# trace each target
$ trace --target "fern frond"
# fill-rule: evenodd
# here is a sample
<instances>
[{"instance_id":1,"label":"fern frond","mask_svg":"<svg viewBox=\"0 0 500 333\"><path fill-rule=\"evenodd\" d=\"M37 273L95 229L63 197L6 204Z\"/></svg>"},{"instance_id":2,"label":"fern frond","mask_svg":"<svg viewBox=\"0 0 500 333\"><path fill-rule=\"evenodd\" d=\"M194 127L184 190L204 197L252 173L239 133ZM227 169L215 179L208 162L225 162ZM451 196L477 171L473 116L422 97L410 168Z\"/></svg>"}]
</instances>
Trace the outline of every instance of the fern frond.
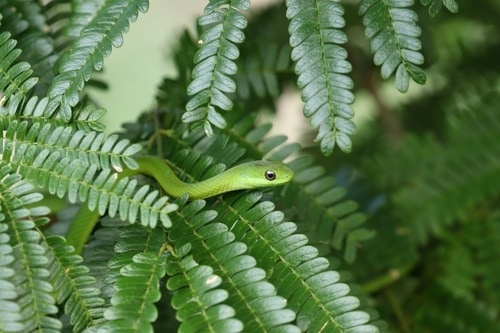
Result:
<instances>
[{"instance_id":1,"label":"fern frond","mask_svg":"<svg viewBox=\"0 0 500 333\"><path fill-rule=\"evenodd\" d=\"M118 215L122 220L134 223L138 220L143 224L154 228L159 220L166 228L170 227L171 223L168 214L175 210L177 206L168 202L168 197L159 197L159 190L152 190L148 184L138 187L137 180L125 178L117 180L117 174L105 169L99 172L95 167L67 158L59 159L57 154L47 154L41 153L31 165L21 165L29 176L30 171L36 173L34 180L38 180L38 185L48 189L49 193L62 197L67 194L69 201L74 204L78 199L86 202L91 211L97 210L101 216L107 212L111 217Z\"/></svg>"},{"instance_id":2,"label":"fern frond","mask_svg":"<svg viewBox=\"0 0 500 333\"><path fill-rule=\"evenodd\" d=\"M463 233L470 237L471 249L475 255L474 266L477 270L480 276L480 292L483 296L485 300L495 308L500 308L500 280L499 267L496 263L498 258L500 258L500 249L497 245L500 241L500 211L496 208L487 219L482 223L471 223L469 228Z\"/></svg>"},{"instance_id":3,"label":"fern frond","mask_svg":"<svg viewBox=\"0 0 500 333\"><path fill-rule=\"evenodd\" d=\"M437 159L432 155L426 157L428 167L420 170L421 174L417 179L414 174L413 181L394 195L394 200L401 209L400 213L405 217L410 219L414 238L421 243L427 242L429 235L442 235L446 226L451 224L461 215L486 198L497 193L500 171L500 136L500 118L497 111L500 98L497 93L487 96L483 96L480 108L474 110L474 114L465 114L456 120L456 127L450 130L448 144L441 144L436 152ZM433 172L426 172L431 165Z\"/></svg>"},{"instance_id":4,"label":"fern frond","mask_svg":"<svg viewBox=\"0 0 500 333\"><path fill-rule=\"evenodd\" d=\"M48 214L48 209L42 207L26 208L27 204L35 203L41 199L41 195L37 193L31 193L33 186L21 180L20 176L16 174L10 174L9 166L1 166L0 171L0 206L4 221L8 226L7 233L10 239L8 244L13 248L12 255L14 259L8 266L15 272L8 280L14 285L14 289L7 297L18 304L10 309L14 311L14 321L9 329L22 325L22 331L30 332L36 330L60 330L62 326L61 322L51 316L58 312L52 286L47 280L49 273L46 267L47 261L45 247L42 242L39 232L36 228L36 224L41 225L48 221L40 216Z\"/></svg>"},{"instance_id":5,"label":"fern frond","mask_svg":"<svg viewBox=\"0 0 500 333\"><path fill-rule=\"evenodd\" d=\"M460 237L456 235L450 235L449 237L445 237L433 256L440 267L439 272L435 280L452 295L461 298L473 298L473 290L475 286L475 266L471 251L464 243L459 241Z\"/></svg>"},{"instance_id":6,"label":"fern frond","mask_svg":"<svg viewBox=\"0 0 500 333\"><path fill-rule=\"evenodd\" d=\"M6 130L11 122L15 121L24 120L34 123L39 123L42 125L50 124L54 127L67 126L65 127L73 126L77 129L81 130L85 133L92 131L102 132L105 128L100 120L105 114L105 109L97 108L91 104L86 105L79 108L74 111L74 117L71 123L67 124L60 119L51 117L56 110L57 106L50 103L48 96L40 99L36 96L32 97L25 102L23 95L13 95L5 106L0 107L0 128Z\"/></svg>"},{"instance_id":7,"label":"fern frond","mask_svg":"<svg viewBox=\"0 0 500 333\"><path fill-rule=\"evenodd\" d=\"M193 127L203 127L208 136L213 134L212 125L221 128L226 127L226 121L218 111L218 109L229 111L233 106L232 100L227 95L236 91L235 81L229 76L236 73L237 67L234 61L239 57L239 50L235 44L240 43L245 39L242 30L247 26L247 21L241 11L247 11L251 3L247 0L230 1L226 0L211 0L205 9L205 13L199 19L200 26L208 28L203 32L200 40L201 46L194 58L196 65L192 72L192 81L188 87L188 95L192 96L186 105L187 112L183 114L182 120L187 123L194 123Z\"/></svg>"},{"instance_id":8,"label":"fern frond","mask_svg":"<svg viewBox=\"0 0 500 333\"><path fill-rule=\"evenodd\" d=\"M421 4L424 6L428 6L429 15L433 17L437 15L441 10L443 6L443 5L452 13L457 13L459 10L459 6L455 0L420 0Z\"/></svg>"},{"instance_id":9,"label":"fern frond","mask_svg":"<svg viewBox=\"0 0 500 333\"><path fill-rule=\"evenodd\" d=\"M415 318L419 318L418 325L414 325L413 329L420 332L430 331L435 332L454 332L458 333L481 332L499 332L500 328L498 321L498 311L487 307L485 304L478 300L454 296L437 285L432 285L426 293L421 298L425 300L425 303L419 303L416 309Z\"/></svg>"},{"instance_id":10,"label":"fern frond","mask_svg":"<svg viewBox=\"0 0 500 333\"><path fill-rule=\"evenodd\" d=\"M371 295L379 291L388 285L394 283L416 266L420 257L417 246L409 234L407 224L398 217L392 215L389 208L385 208L370 216L369 221L370 228L376 232L376 236L362 244L357 255L356 260L349 268L350 272L356 277L357 283L361 284L362 290L367 294ZM379 259L384 257L384 261Z\"/></svg>"},{"instance_id":11,"label":"fern frond","mask_svg":"<svg viewBox=\"0 0 500 333\"><path fill-rule=\"evenodd\" d=\"M295 63L295 71L298 76L297 84L302 91L302 99L305 103L304 108L304 115L310 119L313 128L320 128L316 140L320 142L320 146L323 154L330 155L337 144L341 150L347 152L351 150L352 144L350 137L355 131L354 123L350 120L354 115L351 105L354 101L354 96L352 92L353 82L346 74L353 68L347 60L347 52L341 45L347 41L347 36L340 30L346 24L343 18L344 10L341 4L336 1L325 1L287 0L287 16L290 20L289 28L290 38L290 44L293 48L291 57Z\"/></svg>"},{"instance_id":12,"label":"fern frond","mask_svg":"<svg viewBox=\"0 0 500 333\"><path fill-rule=\"evenodd\" d=\"M240 56L237 61L238 71L235 77L237 88L235 99L236 108L240 108L249 113L262 108L267 108L275 102L279 95L283 93L283 88L289 85L296 79L293 73L293 65L290 57L291 49L288 42L289 35L287 30L288 20L284 14L285 9L284 2L278 2L264 8L258 8L252 11L245 32L245 41L240 48Z\"/></svg>"},{"instance_id":13,"label":"fern frond","mask_svg":"<svg viewBox=\"0 0 500 333\"><path fill-rule=\"evenodd\" d=\"M289 163L289 165L296 173L293 181L285 192L285 201L296 204L299 221L309 224L315 224L308 234L315 243L326 243L338 251L344 250L344 259L350 263L354 262L359 244L370 239L375 235L374 231L361 227L366 220L366 216L358 211L358 205L353 201L345 199L346 190L335 186L334 178L325 174L324 168L314 165L314 160L309 156L303 156Z\"/></svg>"},{"instance_id":14,"label":"fern frond","mask_svg":"<svg viewBox=\"0 0 500 333\"><path fill-rule=\"evenodd\" d=\"M326 174L325 169L315 164L314 158L308 155L303 155L291 161L288 165L295 171L295 178L282 190L283 199L289 207L296 207L298 223L307 225L307 235L314 244L328 244L337 251L343 251L345 260L352 263L355 259L359 244L373 237L374 231L361 227L367 218L358 212L357 204L353 201L345 201L345 189L336 186L335 178ZM266 159L284 160L297 154L300 148L298 144L282 145L286 140L285 136L267 137L271 125L262 125L252 129L253 119L247 118L234 125L228 135L236 141L242 141L242 145L246 150L249 157L253 159ZM217 147L208 149L209 145L205 142L203 152L211 156L217 152L226 152L226 148Z\"/></svg>"},{"instance_id":15,"label":"fern frond","mask_svg":"<svg viewBox=\"0 0 500 333\"><path fill-rule=\"evenodd\" d=\"M16 94L25 95L34 87L38 80L37 78L32 77L33 71L29 63L25 62L15 62L21 53L21 49L15 49L16 41L10 38L10 33L6 32L2 32L0 35L0 89L3 95L2 99L6 99L1 102L2 105L11 95Z\"/></svg>"},{"instance_id":16,"label":"fern frond","mask_svg":"<svg viewBox=\"0 0 500 333\"><path fill-rule=\"evenodd\" d=\"M363 16L363 23L365 26L365 36L371 40L370 46L371 51L374 55L374 64L381 67L381 74L382 78L387 79L395 72L395 80L396 88L401 92L406 92L409 87L409 78L419 84L424 84L426 80L425 72L418 66L424 64L424 58L420 51L422 46L420 39L421 30L416 23L418 18L416 12L409 8L415 2L412 0L390 1L376 0L362 0L359 6L359 14Z\"/></svg>"},{"instance_id":17,"label":"fern frond","mask_svg":"<svg viewBox=\"0 0 500 333\"><path fill-rule=\"evenodd\" d=\"M55 50L55 42L47 27L47 23L45 18L42 13L43 4L30 1L25 1L5 0L0 3L0 12L4 15L2 19L2 29L11 33L13 39L17 40L19 49L23 50L19 58L21 61L25 61L30 64L33 72L32 76L40 78L33 91L34 95L43 96L49 84L54 77L54 73L52 69L58 57Z\"/></svg>"},{"instance_id":18,"label":"fern frond","mask_svg":"<svg viewBox=\"0 0 500 333\"><path fill-rule=\"evenodd\" d=\"M100 10L100 5L102 5L102 1L98 0L76 0L71 2L71 15L69 16L67 24L64 25L63 34L64 35L72 39L76 39L80 36L81 32L86 26L90 22L91 22Z\"/></svg>"},{"instance_id":19,"label":"fern frond","mask_svg":"<svg viewBox=\"0 0 500 333\"><path fill-rule=\"evenodd\" d=\"M41 12L46 21L46 28L52 36L54 36L55 47L59 55L66 49L71 41L63 32L68 26L72 16L72 5L74 2L69 3L65 1L57 0L47 0L41 8Z\"/></svg>"},{"instance_id":20,"label":"fern frond","mask_svg":"<svg viewBox=\"0 0 500 333\"><path fill-rule=\"evenodd\" d=\"M85 265L90 269L89 274L96 278L96 288L100 289L102 293L101 295L105 300L106 306L109 306L111 298L115 291L113 285L119 275L120 269L126 264L120 265L115 265L115 246L120 239L122 229L130 224L121 220L116 217L112 218L105 216L100 219L100 227L93 233L85 247L83 253L83 257L85 261Z\"/></svg>"},{"instance_id":21,"label":"fern frond","mask_svg":"<svg viewBox=\"0 0 500 333\"><path fill-rule=\"evenodd\" d=\"M27 122L12 122L9 126L0 142L4 146L3 155L3 160L9 160L12 166L28 180L36 182L39 186L60 197L67 195L69 201L74 204L77 200L88 201L89 210L97 210L102 215L107 209L110 216L119 215L121 219L129 221L133 223L140 218L142 224L154 227L160 219L165 226L171 226L168 214L177 207L169 203L166 197L159 197L158 190L150 190L150 186L146 185L138 188L136 179L118 178L117 174L112 172L111 168L122 170L122 163L134 169L138 164L129 156L137 151L139 145L129 145L128 140L117 141L118 136L111 136L106 139L104 135L93 132L86 134L81 131L73 132L71 128L60 127L53 129L50 125L38 126L35 122L30 128ZM40 142L32 143L39 139ZM69 155L64 157L65 152Z\"/></svg>"},{"instance_id":22,"label":"fern frond","mask_svg":"<svg viewBox=\"0 0 500 333\"><path fill-rule=\"evenodd\" d=\"M95 287L96 281L94 277L88 274L90 270L81 264L82 258L74 254L74 249L68 246L63 238L58 236L53 236L46 239L47 244L46 255L49 260L48 264L50 275L49 279L54 288L56 295L58 304L65 304L64 311L69 317L69 321L73 332L82 332L86 327L93 326L102 318L104 301L100 296L100 290Z\"/></svg>"},{"instance_id":23,"label":"fern frond","mask_svg":"<svg viewBox=\"0 0 500 333\"><path fill-rule=\"evenodd\" d=\"M228 292L223 289L216 289L221 283L221 278L213 273L212 267L206 266L201 266L189 254L190 247L189 243L177 249L168 259L167 272L170 277L167 283L167 288L174 293L172 300L172 306L177 312L177 317L181 324L179 328L180 332L195 329L216 332L243 332L243 323L234 317L236 311L229 305L222 303L228 299ZM187 210L193 210L195 213L198 208L196 204L184 208L183 214L187 214Z\"/></svg>"},{"instance_id":24,"label":"fern frond","mask_svg":"<svg viewBox=\"0 0 500 333\"><path fill-rule=\"evenodd\" d=\"M289 163L296 174L293 180L280 192L288 207L297 207L298 223L307 225L307 235L311 240L313 244L328 244L337 251L343 251L345 260L351 263L355 260L357 250L361 244L374 236L374 231L363 227L366 217L358 211L358 207L355 202L345 200L345 189L336 186L335 179L326 173L325 169L315 164L314 158L308 155L304 155ZM214 161L223 161L227 166L231 166L243 158L256 159L284 160L298 154L301 145L295 144L282 145L286 140L285 136L266 137L271 128L270 124L261 125L254 128L254 119L249 116L221 131L226 134L207 138L201 132L192 132L190 136L180 140L175 128L168 136L172 139L167 141L167 151L176 151L186 149L171 158L174 164L182 164L190 150L185 147L193 147L191 151L210 157ZM211 171L202 178L208 177L215 174Z\"/></svg>"},{"instance_id":25,"label":"fern frond","mask_svg":"<svg viewBox=\"0 0 500 333\"><path fill-rule=\"evenodd\" d=\"M82 29L80 34L71 47L62 58L59 68L59 73L54 79L46 94L51 98L51 103L55 103L58 108L58 116L67 122L72 118L72 109L79 101L79 94L95 69L99 71L102 67L104 58L110 54L113 46L120 47L123 42L123 34L128 30L130 22L136 20L139 11L144 12L148 9L148 0L137 0L133 1L121 0L120 1L106 2L101 6L99 11L93 19Z\"/></svg>"},{"instance_id":26,"label":"fern frond","mask_svg":"<svg viewBox=\"0 0 500 333\"><path fill-rule=\"evenodd\" d=\"M32 161L37 158L37 154L57 153L62 157L89 164L101 169L109 169L122 170L124 165L132 169L137 168L137 164L131 156L140 150L141 146L137 144L131 145L127 139L118 140L118 135L107 136L93 131L87 132L80 130L75 131L72 127L53 127L51 123L37 122L30 123L26 121L7 119L6 123L1 118L0 123L5 132L0 138L0 144L4 145L3 160L10 160L13 156L13 162L18 163L23 159ZM45 153L40 152L45 149Z\"/></svg>"},{"instance_id":27,"label":"fern frond","mask_svg":"<svg viewBox=\"0 0 500 333\"><path fill-rule=\"evenodd\" d=\"M195 201L182 210L172 215L173 222L176 226L169 235L173 243L180 246L191 244L192 248L191 253L195 261L214 268L214 272L222 279L221 287L229 292L229 297L225 303L234 308L236 312L235 317L243 323L245 330L253 332L267 332L273 330L287 330L291 332L298 332L298 328L291 323L295 318L295 314L285 307L287 302L281 297L276 294L276 288L265 280L265 272L257 266L254 258L246 254L247 245L233 240L236 239L227 226L217 222L212 222L215 211L205 211L198 213L205 204L203 201Z\"/></svg>"},{"instance_id":28,"label":"fern frond","mask_svg":"<svg viewBox=\"0 0 500 333\"><path fill-rule=\"evenodd\" d=\"M8 224L4 222L5 216L2 211L4 207L3 203L0 207L0 291L0 331L5 332L21 332L23 329L21 307L16 301L18 296L15 285L12 283L12 279L16 272L15 271L12 266L15 259L13 252L13 247L9 244L10 238L8 231Z\"/></svg>"},{"instance_id":29,"label":"fern frond","mask_svg":"<svg viewBox=\"0 0 500 333\"><path fill-rule=\"evenodd\" d=\"M158 317L157 310L153 304L160 299L159 282L165 273L165 262L164 249L165 235L161 228L150 230L137 226L127 226L121 233L121 239L116 246L121 259L119 266L115 266L114 270L119 272L113 285L115 291L111 299L111 307L106 309L104 316L107 321L99 328L110 331L117 331L125 329L140 332L154 332L151 323Z\"/></svg>"},{"instance_id":30,"label":"fern frond","mask_svg":"<svg viewBox=\"0 0 500 333\"><path fill-rule=\"evenodd\" d=\"M368 314L362 311L356 310L359 306L359 301L356 297L349 295L349 287L345 284L339 282L340 276L338 272L328 269L329 263L327 259L318 256L318 249L308 245L308 238L304 235L295 233L297 226L291 222L285 222L283 213L275 210L271 202L260 202L261 194L255 192L227 202L226 206L218 205L220 220L228 224L236 238L248 245L248 253L259 259L258 263L266 272L270 282L277 284L279 294L288 300L288 304L297 314L297 325L304 331L318 332L323 331L332 332L346 330L357 332L378 332L377 327L367 324L370 318Z\"/></svg>"},{"instance_id":31,"label":"fern frond","mask_svg":"<svg viewBox=\"0 0 500 333\"><path fill-rule=\"evenodd\" d=\"M235 77L238 88L238 95L244 100L249 102L252 101L252 96L262 99L266 97L277 98L281 90L279 84L278 74L290 69L290 49L288 45L281 46L272 42L264 45L260 44L254 45L252 50L242 54L239 60L239 70Z\"/></svg>"}]
</instances>

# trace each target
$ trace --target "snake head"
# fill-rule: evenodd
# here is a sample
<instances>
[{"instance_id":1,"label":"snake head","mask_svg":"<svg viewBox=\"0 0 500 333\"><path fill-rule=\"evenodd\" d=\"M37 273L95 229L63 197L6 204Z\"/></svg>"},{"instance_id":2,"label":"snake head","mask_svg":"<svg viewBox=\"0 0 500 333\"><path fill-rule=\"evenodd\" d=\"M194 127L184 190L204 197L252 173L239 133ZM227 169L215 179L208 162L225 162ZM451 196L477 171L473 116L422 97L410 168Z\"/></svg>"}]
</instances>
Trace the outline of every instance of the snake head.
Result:
<instances>
[{"instance_id":1,"label":"snake head","mask_svg":"<svg viewBox=\"0 0 500 333\"><path fill-rule=\"evenodd\" d=\"M282 185L292 180L294 173L287 165L281 162L273 161L265 161L262 160L245 163L238 166L241 170L241 177L242 181L245 185L245 188L254 188L276 186Z\"/></svg>"}]
</instances>

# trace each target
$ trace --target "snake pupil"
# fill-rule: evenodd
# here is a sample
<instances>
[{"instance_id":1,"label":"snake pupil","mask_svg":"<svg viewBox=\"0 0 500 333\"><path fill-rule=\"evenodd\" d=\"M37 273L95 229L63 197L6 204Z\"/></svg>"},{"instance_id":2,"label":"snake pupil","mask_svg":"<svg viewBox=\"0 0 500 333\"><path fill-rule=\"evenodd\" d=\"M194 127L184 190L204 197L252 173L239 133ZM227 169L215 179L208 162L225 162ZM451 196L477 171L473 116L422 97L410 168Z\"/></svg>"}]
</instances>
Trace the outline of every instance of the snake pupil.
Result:
<instances>
[{"instance_id":1,"label":"snake pupil","mask_svg":"<svg viewBox=\"0 0 500 333\"><path fill-rule=\"evenodd\" d=\"M276 179L276 175L274 171L270 170L267 170L265 173L265 178L270 181L271 181Z\"/></svg>"}]
</instances>

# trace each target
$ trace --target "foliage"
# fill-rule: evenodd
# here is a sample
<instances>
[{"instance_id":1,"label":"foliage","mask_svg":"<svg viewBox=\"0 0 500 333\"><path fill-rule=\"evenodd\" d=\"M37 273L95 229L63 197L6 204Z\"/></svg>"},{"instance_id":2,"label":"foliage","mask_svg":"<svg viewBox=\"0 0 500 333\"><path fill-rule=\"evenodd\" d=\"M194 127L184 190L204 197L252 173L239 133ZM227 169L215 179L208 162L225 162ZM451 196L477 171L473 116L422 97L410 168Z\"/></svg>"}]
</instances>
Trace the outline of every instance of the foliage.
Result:
<instances>
[{"instance_id":1,"label":"foliage","mask_svg":"<svg viewBox=\"0 0 500 333\"><path fill-rule=\"evenodd\" d=\"M165 77L156 94L156 105L116 134L105 134L102 118L106 110L93 102L91 85L106 86L91 76L102 69L114 46L120 47L131 24L148 9L148 0L41 1L0 1L0 130L0 332L149 332L156 331L209 332L499 332L500 285L499 270L500 212L498 208L500 176L500 69L496 56L500 51L498 5L492 0L458 6L454 0L389 1L365 0L355 3L329 0L287 0L255 13L247 0L209 0L199 20L199 38L183 32L172 55L179 76ZM191 201L187 196L168 198L154 179L143 175L125 177L122 170L137 168L136 154L163 156L182 181L192 182L206 179L240 163L258 159L286 161L296 174L291 182L279 188L226 193L218 197ZM272 125L261 121L266 109L276 111L275 101L296 85L304 103L303 114L315 134L317 145L309 145L310 135L302 137L309 149L288 141L285 135L270 135Z\"/></svg>"}]
</instances>

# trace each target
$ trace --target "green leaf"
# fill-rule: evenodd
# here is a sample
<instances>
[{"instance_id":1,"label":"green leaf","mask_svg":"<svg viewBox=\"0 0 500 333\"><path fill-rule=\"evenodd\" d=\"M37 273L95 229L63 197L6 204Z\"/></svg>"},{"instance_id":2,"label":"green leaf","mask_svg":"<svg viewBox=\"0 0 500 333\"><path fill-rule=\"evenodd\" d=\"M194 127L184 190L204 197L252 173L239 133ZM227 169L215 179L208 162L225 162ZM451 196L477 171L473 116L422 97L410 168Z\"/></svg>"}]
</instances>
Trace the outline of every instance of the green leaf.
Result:
<instances>
[{"instance_id":1,"label":"green leaf","mask_svg":"<svg viewBox=\"0 0 500 333\"><path fill-rule=\"evenodd\" d=\"M228 111L234 107L229 94L236 92L236 85L234 81L229 75L236 73L237 66L234 60L239 57L239 51L235 44L243 42L244 34L242 30L246 25L246 19L240 11L247 10L249 1L212 1L206 6L204 14L198 20L199 25L205 29L200 38L200 48L195 55L194 60L196 65L191 73L192 80L187 89L187 93L191 97L186 106L187 111L182 118L183 122L193 123L193 128L204 127L206 133L209 137L213 133L212 125L222 129L226 126L226 122L216 109Z\"/></svg>"},{"instance_id":2,"label":"green leaf","mask_svg":"<svg viewBox=\"0 0 500 333\"><path fill-rule=\"evenodd\" d=\"M11 34L5 31L0 34L0 89L2 92L5 99L8 99L11 95L16 94L24 96L33 88L39 79L31 77L33 72L29 63L25 62L16 62L16 59L21 55L21 50L15 49L16 41L10 38Z\"/></svg>"},{"instance_id":3,"label":"green leaf","mask_svg":"<svg viewBox=\"0 0 500 333\"><path fill-rule=\"evenodd\" d=\"M417 66L423 64L424 58L420 51L422 47L420 40L421 30L417 24L418 16L412 9L408 8L413 5L413 0L404 0L392 2L377 0L362 0L359 6L359 14L363 16L363 23L365 27L365 36L371 39L370 48L373 54L374 64L381 67L381 74L382 78L387 79L396 71L396 88L401 92L406 92L409 87L409 78L412 78L417 84L422 84L426 82L425 74L422 69Z\"/></svg>"},{"instance_id":4,"label":"green leaf","mask_svg":"<svg viewBox=\"0 0 500 333\"><path fill-rule=\"evenodd\" d=\"M99 328L113 331L126 329L143 332L153 332L152 322L158 318L158 312L154 304L160 298L160 279L165 275L165 260L163 243L166 239L162 229L147 229L136 225L125 227L120 234L120 240L117 245L117 250L122 256L119 262L113 262L112 267L114 293L110 300L111 304L104 312L104 317L107 321ZM132 299L137 300L131 303Z\"/></svg>"},{"instance_id":5,"label":"green leaf","mask_svg":"<svg viewBox=\"0 0 500 333\"><path fill-rule=\"evenodd\" d=\"M58 105L58 116L68 123L72 116L72 109L79 101L79 93L85 87L85 82L89 80L94 70L100 70L103 63L103 58L110 55L112 47L120 47L122 43L122 34L128 31L130 23L137 20L138 12L148 10L148 0L140 0L131 2L126 0L119 0L103 3L99 10L89 23L80 31L78 37L63 56L59 66L59 72L52 81L47 93L51 100Z\"/></svg>"},{"instance_id":6,"label":"green leaf","mask_svg":"<svg viewBox=\"0 0 500 333\"><path fill-rule=\"evenodd\" d=\"M422 5L424 6L428 6L429 8L429 15L432 17L436 16L441 10L443 5L452 13L458 13L459 9L459 6L455 0L421 0Z\"/></svg>"},{"instance_id":7,"label":"green leaf","mask_svg":"<svg viewBox=\"0 0 500 333\"><path fill-rule=\"evenodd\" d=\"M324 1L317 3L286 1L287 7L287 16L290 20L289 29L292 52L291 57L295 62L295 71L298 76L298 85L302 90L302 99L305 103L304 108L304 115L311 119L311 125L315 128L320 127L316 140L320 142L321 149L324 155L331 155L336 144L343 152L350 152L352 143L345 140L345 136L352 134L353 124L351 120L353 113L351 106L354 100L354 96L351 91L353 87L352 80L344 74L351 72L351 64L346 60L347 52L341 45L347 41L346 35L339 29L344 27L345 23L343 18L344 10L339 3ZM337 126L336 119L342 119L348 126ZM344 139L338 143L338 137ZM344 134L339 137L338 132Z\"/></svg>"}]
</instances>

